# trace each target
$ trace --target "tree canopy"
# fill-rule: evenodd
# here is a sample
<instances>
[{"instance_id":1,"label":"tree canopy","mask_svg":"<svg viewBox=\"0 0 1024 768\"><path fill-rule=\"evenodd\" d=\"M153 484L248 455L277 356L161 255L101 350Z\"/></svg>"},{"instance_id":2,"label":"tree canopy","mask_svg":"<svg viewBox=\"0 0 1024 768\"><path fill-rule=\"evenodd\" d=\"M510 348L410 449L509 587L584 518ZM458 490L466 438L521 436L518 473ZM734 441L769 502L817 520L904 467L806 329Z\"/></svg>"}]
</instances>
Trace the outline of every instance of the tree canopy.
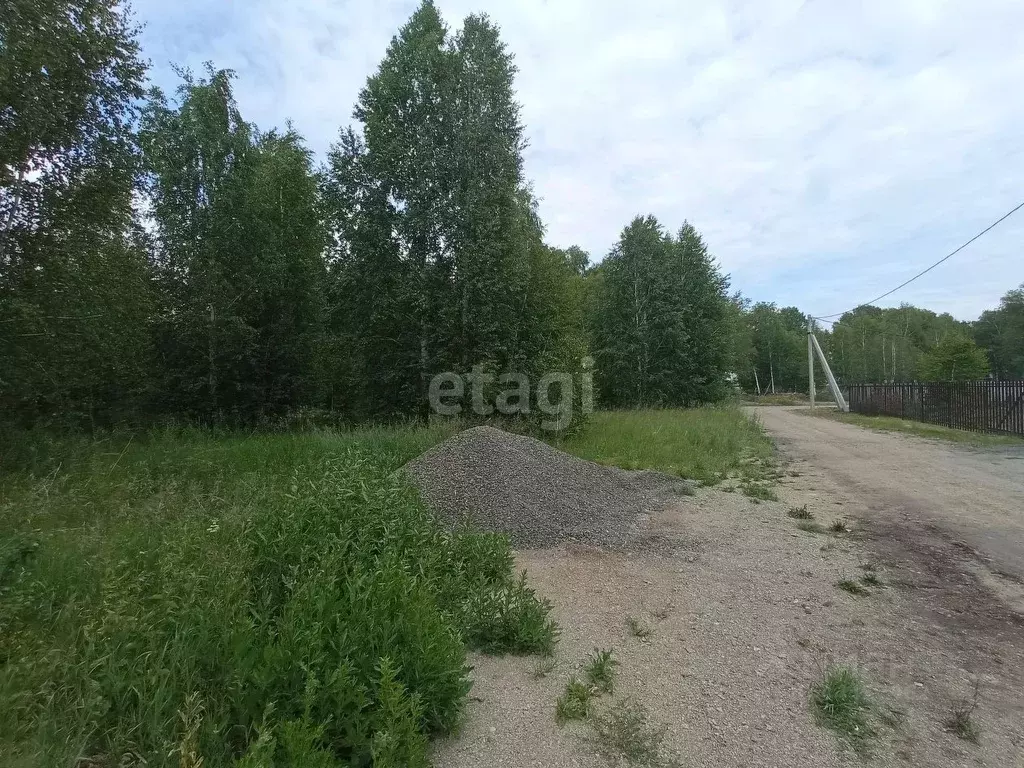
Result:
<instances>
[{"instance_id":1,"label":"tree canopy","mask_svg":"<svg viewBox=\"0 0 1024 768\"><path fill-rule=\"evenodd\" d=\"M699 233L686 222L675 237L666 232L654 216L637 217L623 230L619 241L597 270L602 279L595 306L595 354L598 364L599 391L605 403L617 406L651 406L688 405L717 400L724 396L729 347L727 279L720 273Z\"/></svg>"},{"instance_id":2,"label":"tree canopy","mask_svg":"<svg viewBox=\"0 0 1024 768\"><path fill-rule=\"evenodd\" d=\"M539 381L549 373L595 378L599 403L620 407L700 404L720 400L735 381L747 391L806 391L806 318L800 309L728 294L729 282L697 228L688 222L672 232L649 213L634 217L606 256L549 243L524 166L525 130L515 89L516 65L494 22L475 13L450 30L431 1L422 2L391 41L321 164L294 127L258 126L246 120L234 96L234 74L209 63L198 75L183 69L171 95L147 86L137 33L124 6L114 0L7 0L0 21L0 400L7 422L94 426L176 419L259 425L308 415L346 421L428 418L430 381L444 371L483 378L484 412L500 401L502 382ZM859 308L817 332L841 383L981 376L1024 377L1024 285L972 324L912 306ZM536 413L541 395L533 392L523 412Z\"/></svg>"}]
</instances>

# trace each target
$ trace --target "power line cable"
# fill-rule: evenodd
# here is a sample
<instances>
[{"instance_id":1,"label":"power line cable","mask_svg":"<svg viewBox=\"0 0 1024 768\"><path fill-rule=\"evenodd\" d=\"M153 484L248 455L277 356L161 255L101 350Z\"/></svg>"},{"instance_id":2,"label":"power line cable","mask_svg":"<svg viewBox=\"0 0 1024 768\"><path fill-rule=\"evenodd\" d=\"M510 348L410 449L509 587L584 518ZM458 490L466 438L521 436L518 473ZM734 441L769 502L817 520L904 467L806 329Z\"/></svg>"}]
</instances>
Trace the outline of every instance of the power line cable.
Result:
<instances>
[{"instance_id":1,"label":"power line cable","mask_svg":"<svg viewBox=\"0 0 1024 768\"><path fill-rule=\"evenodd\" d=\"M1019 210L1024 207L1023 201L1007 213L950 253L901 284L877 297L842 312L817 317L813 319L829 322L828 318L838 317L842 315L873 303L887 297L926 274L936 267L943 263L994 228Z\"/></svg>"}]
</instances>

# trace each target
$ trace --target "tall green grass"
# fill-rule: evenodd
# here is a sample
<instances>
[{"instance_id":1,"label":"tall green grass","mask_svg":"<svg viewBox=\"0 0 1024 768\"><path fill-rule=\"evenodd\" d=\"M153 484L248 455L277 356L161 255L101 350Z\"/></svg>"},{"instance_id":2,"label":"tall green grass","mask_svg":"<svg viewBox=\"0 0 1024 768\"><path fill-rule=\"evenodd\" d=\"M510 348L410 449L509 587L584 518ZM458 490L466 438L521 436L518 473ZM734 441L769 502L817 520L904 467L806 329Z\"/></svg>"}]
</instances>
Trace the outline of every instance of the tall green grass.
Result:
<instances>
[{"instance_id":1,"label":"tall green grass","mask_svg":"<svg viewBox=\"0 0 1024 768\"><path fill-rule=\"evenodd\" d=\"M724 406L682 410L670 409L595 412L578 433L556 444L559 448L586 459L631 470L654 469L711 484L729 476L759 479L772 462L773 445L759 425L736 407Z\"/></svg>"},{"instance_id":2,"label":"tall green grass","mask_svg":"<svg viewBox=\"0 0 1024 768\"><path fill-rule=\"evenodd\" d=\"M500 536L446 530L437 524L395 469L455 429L442 426L290 435L219 435L193 430L170 430L139 437L115 436L99 441L27 441L4 451L6 473L0 479L0 701L0 765L76 765L223 766L426 766L427 738L456 726L468 691L466 644L491 652L549 652L556 636L547 605L515 576L508 541Z\"/></svg>"}]
</instances>

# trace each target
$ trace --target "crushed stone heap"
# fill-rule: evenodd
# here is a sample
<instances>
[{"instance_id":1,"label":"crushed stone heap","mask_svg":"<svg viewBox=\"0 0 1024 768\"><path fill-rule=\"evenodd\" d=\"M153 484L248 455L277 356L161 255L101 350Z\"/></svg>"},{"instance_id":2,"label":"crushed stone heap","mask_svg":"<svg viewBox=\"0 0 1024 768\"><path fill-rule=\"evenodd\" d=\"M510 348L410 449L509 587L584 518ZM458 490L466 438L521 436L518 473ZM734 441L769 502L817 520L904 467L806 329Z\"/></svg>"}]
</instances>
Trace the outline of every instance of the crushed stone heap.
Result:
<instances>
[{"instance_id":1,"label":"crushed stone heap","mask_svg":"<svg viewBox=\"0 0 1024 768\"><path fill-rule=\"evenodd\" d=\"M468 522L476 528L508 534L517 549L538 549L574 542L606 548L622 549L657 544L644 529L648 516L686 490L686 481L656 472L631 472L582 460L556 449L539 440L485 426L467 429L432 448L402 468L440 518L453 523Z\"/></svg>"}]
</instances>

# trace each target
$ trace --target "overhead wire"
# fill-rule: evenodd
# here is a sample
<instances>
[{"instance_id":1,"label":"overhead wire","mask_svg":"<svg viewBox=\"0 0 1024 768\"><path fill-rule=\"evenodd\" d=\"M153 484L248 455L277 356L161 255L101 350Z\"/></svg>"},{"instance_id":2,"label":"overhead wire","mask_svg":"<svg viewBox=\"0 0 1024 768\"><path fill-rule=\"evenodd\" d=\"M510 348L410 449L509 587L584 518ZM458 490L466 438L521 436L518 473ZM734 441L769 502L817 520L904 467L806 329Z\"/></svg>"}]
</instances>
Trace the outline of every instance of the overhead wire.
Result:
<instances>
[{"instance_id":1,"label":"overhead wire","mask_svg":"<svg viewBox=\"0 0 1024 768\"><path fill-rule=\"evenodd\" d=\"M839 317L847 313L868 305L887 297L918 279L949 259L977 240L1024 207L1024 200L1014 208L951 252L901 284L883 294L842 312L819 316L815 316L814 319L830 323L829 318Z\"/></svg>"}]
</instances>

